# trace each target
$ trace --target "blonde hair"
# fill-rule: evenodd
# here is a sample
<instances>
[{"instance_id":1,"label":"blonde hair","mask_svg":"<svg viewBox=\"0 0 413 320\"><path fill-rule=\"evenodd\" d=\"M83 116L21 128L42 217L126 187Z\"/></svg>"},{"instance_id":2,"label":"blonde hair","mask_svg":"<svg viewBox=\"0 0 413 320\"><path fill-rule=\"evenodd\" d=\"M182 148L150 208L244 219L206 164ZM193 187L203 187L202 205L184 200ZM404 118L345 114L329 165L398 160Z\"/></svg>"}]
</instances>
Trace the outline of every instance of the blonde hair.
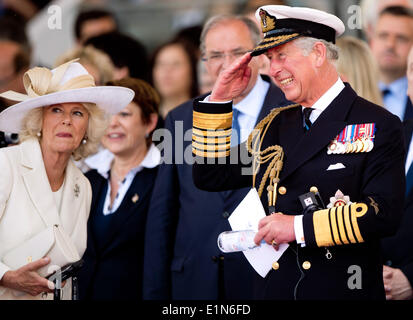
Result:
<instances>
[{"instance_id":1,"label":"blonde hair","mask_svg":"<svg viewBox=\"0 0 413 320\"><path fill-rule=\"evenodd\" d=\"M89 45L85 47L77 48L67 52L58 59L56 65L57 66L77 58L79 58L78 62L84 66L86 65L90 65L94 67L98 70L100 78L99 84L102 85L108 81L113 80L114 66L111 60L107 54L100 50Z\"/></svg>"},{"instance_id":2,"label":"blonde hair","mask_svg":"<svg viewBox=\"0 0 413 320\"><path fill-rule=\"evenodd\" d=\"M367 100L379 105L383 105L381 94L377 84L379 77L378 68L367 44L361 40L351 36L346 36L338 39L337 44L340 50L340 54L337 63L337 69L340 74L346 76L350 84L357 94Z\"/></svg>"},{"instance_id":3,"label":"blonde hair","mask_svg":"<svg viewBox=\"0 0 413 320\"><path fill-rule=\"evenodd\" d=\"M81 103L87 110L89 114L88 126L85 134L86 142L85 144L81 143L72 153L74 160L79 160L97 152L101 137L103 136L108 124L108 118L105 112L95 104L91 103ZM44 107L38 107L29 111L22 121L22 129L19 134L20 141L24 141L30 138L36 138L40 141L42 137L37 135L42 129Z\"/></svg>"}]
</instances>

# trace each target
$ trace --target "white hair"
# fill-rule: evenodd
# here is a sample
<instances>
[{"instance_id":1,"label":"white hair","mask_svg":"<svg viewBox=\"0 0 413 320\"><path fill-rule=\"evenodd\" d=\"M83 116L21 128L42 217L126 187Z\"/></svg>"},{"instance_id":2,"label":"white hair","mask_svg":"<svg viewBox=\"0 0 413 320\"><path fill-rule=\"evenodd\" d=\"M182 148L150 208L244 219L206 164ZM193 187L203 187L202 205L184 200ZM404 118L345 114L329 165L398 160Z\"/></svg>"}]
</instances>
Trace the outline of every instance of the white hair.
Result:
<instances>
[{"instance_id":1,"label":"white hair","mask_svg":"<svg viewBox=\"0 0 413 320\"><path fill-rule=\"evenodd\" d=\"M244 23L247 27L250 32L250 38L254 45L255 46L259 44L261 40L261 34L259 29L256 23L251 19L245 16L239 15L223 14L221 15L217 15L210 18L204 25L201 33L200 40L200 49L202 54L206 54L206 47L205 43L206 37L209 31L216 26L229 22L234 21L239 21Z\"/></svg>"},{"instance_id":2,"label":"white hair","mask_svg":"<svg viewBox=\"0 0 413 320\"><path fill-rule=\"evenodd\" d=\"M319 42L323 43L326 47L327 51L327 58L330 62L334 63L338 59L339 55L339 49L336 45L332 43L322 39L318 39L310 37L301 37L293 41L293 42L296 46L302 50L304 56L308 56L313 49L315 44L315 43Z\"/></svg>"}]
</instances>

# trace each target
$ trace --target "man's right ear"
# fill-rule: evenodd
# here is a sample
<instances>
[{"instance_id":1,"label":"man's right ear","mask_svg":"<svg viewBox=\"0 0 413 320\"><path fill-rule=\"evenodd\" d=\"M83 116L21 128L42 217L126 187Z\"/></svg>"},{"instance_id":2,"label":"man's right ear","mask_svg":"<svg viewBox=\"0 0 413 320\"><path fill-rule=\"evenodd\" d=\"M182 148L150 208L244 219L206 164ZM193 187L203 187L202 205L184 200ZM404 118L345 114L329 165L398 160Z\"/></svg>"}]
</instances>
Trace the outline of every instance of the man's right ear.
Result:
<instances>
[{"instance_id":1,"label":"man's right ear","mask_svg":"<svg viewBox=\"0 0 413 320\"><path fill-rule=\"evenodd\" d=\"M325 45L321 42L316 42L313 47L313 52L315 55L315 66L317 67L321 67L324 63L327 58L327 49Z\"/></svg>"}]
</instances>

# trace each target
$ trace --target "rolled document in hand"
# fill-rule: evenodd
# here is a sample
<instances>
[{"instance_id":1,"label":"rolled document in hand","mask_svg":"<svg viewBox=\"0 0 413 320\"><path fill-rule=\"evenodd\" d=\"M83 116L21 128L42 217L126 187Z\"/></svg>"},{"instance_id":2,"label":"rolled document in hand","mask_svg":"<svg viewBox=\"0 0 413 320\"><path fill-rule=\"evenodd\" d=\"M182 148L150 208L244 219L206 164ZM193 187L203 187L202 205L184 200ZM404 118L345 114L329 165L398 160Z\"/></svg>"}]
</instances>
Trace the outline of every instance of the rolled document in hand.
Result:
<instances>
[{"instance_id":1,"label":"rolled document in hand","mask_svg":"<svg viewBox=\"0 0 413 320\"><path fill-rule=\"evenodd\" d=\"M254 239L256 232L253 230L241 230L237 231L227 231L223 232L219 235L217 240L218 246L221 251L225 253L244 251L258 247L260 247L255 244ZM260 244L265 243L263 239Z\"/></svg>"}]
</instances>

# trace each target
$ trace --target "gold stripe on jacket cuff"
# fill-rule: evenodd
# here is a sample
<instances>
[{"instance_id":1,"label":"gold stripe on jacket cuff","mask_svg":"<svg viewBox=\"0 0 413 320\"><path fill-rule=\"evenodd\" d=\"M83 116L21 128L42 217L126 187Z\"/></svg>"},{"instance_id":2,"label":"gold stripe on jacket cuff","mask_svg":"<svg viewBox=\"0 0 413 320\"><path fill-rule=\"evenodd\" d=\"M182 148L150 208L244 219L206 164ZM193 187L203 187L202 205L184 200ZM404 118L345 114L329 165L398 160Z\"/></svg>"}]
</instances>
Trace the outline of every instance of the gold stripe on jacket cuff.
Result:
<instances>
[{"instance_id":1,"label":"gold stripe on jacket cuff","mask_svg":"<svg viewBox=\"0 0 413 320\"><path fill-rule=\"evenodd\" d=\"M231 139L231 137L216 137L204 138L194 135L192 137L193 141L195 141L199 143L215 144L216 143L220 144L225 143L229 143Z\"/></svg>"},{"instance_id":2,"label":"gold stripe on jacket cuff","mask_svg":"<svg viewBox=\"0 0 413 320\"><path fill-rule=\"evenodd\" d=\"M343 211L344 219L348 237L351 243L357 243L352 230L350 219L349 207L347 204L345 207L344 205Z\"/></svg>"},{"instance_id":3,"label":"gold stripe on jacket cuff","mask_svg":"<svg viewBox=\"0 0 413 320\"><path fill-rule=\"evenodd\" d=\"M336 219L336 207L334 207L330 209L330 218L332 231L334 239L334 242L339 245L343 244L342 243L340 239L338 231L338 227Z\"/></svg>"},{"instance_id":4,"label":"gold stripe on jacket cuff","mask_svg":"<svg viewBox=\"0 0 413 320\"><path fill-rule=\"evenodd\" d=\"M350 205L350 211L351 219L354 230L355 235L359 243L364 242L364 240L362 236L358 225L357 218L361 216L366 212L367 212L367 205L360 203L355 203ZM362 211L363 212L358 212L359 207L360 209L361 207ZM366 206L364 207L362 205Z\"/></svg>"},{"instance_id":5,"label":"gold stripe on jacket cuff","mask_svg":"<svg viewBox=\"0 0 413 320\"><path fill-rule=\"evenodd\" d=\"M337 222L340 235L341 239L344 244L349 244L349 242L347 238L344 222L343 215L343 206L338 206L336 211L337 213Z\"/></svg>"},{"instance_id":6,"label":"gold stripe on jacket cuff","mask_svg":"<svg viewBox=\"0 0 413 320\"><path fill-rule=\"evenodd\" d=\"M232 129L231 128L226 130L201 130L197 128L193 128L193 134L195 134L199 136L208 137L219 137L230 136L232 131Z\"/></svg>"},{"instance_id":7,"label":"gold stripe on jacket cuff","mask_svg":"<svg viewBox=\"0 0 413 320\"><path fill-rule=\"evenodd\" d=\"M192 151L195 155L206 158L218 158L225 157L230 155L230 151L214 152L205 152L192 148Z\"/></svg>"},{"instance_id":8,"label":"gold stripe on jacket cuff","mask_svg":"<svg viewBox=\"0 0 413 320\"><path fill-rule=\"evenodd\" d=\"M200 150L209 151L221 151L228 150L230 149L230 145L229 143L224 145L208 145L200 144L194 141L192 142L192 146Z\"/></svg>"},{"instance_id":9,"label":"gold stripe on jacket cuff","mask_svg":"<svg viewBox=\"0 0 413 320\"><path fill-rule=\"evenodd\" d=\"M314 231L316 242L318 247L330 246L334 245L331 235L331 232L329 220L329 209L323 209L325 210L321 210L314 212L313 217L313 221Z\"/></svg>"},{"instance_id":10,"label":"gold stripe on jacket cuff","mask_svg":"<svg viewBox=\"0 0 413 320\"><path fill-rule=\"evenodd\" d=\"M202 112L193 111L193 119L204 120L217 120L232 119L232 112L219 114L201 113Z\"/></svg>"},{"instance_id":11,"label":"gold stripe on jacket cuff","mask_svg":"<svg viewBox=\"0 0 413 320\"><path fill-rule=\"evenodd\" d=\"M210 130L223 129L228 129L232 127L232 118L224 119L195 119L194 117L193 122L193 127L197 128Z\"/></svg>"}]
</instances>

